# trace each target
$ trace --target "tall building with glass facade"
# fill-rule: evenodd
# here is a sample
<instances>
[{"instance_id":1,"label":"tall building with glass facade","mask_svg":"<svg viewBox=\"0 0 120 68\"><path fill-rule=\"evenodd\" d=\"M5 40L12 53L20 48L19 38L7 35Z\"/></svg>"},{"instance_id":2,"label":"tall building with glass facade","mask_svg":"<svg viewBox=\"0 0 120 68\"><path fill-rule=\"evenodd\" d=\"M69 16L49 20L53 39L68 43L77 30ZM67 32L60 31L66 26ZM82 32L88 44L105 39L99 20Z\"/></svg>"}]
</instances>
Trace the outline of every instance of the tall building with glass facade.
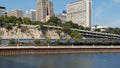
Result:
<instances>
[{"instance_id":1,"label":"tall building with glass facade","mask_svg":"<svg viewBox=\"0 0 120 68\"><path fill-rule=\"evenodd\" d=\"M85 27L91 27L91 2L92 4L91 0L79 0L79 1L71 3L67 5L67 21L71 21L76 24L81 25Z\"/></svg>"},{"instance_id":2,"label":"tall building with glass facade","mask_svg":"<svg viewBox=\"0 0 120 68\"><path fill-rule=\"evenodd\" d=\"M0 16L5 16L6 14L6 8L1 6L0 7Z\"/></svg>"},{"instance_id":3,"label":"tall building with glass facade","mask_svg":"<svg viewBox=\"0 0 120 68\"><path fill-rule=\"evenodd\" d=\"M27 10L26 13L26 17L27 17L34 21L36 20L36 10L29 9L31 10Z\"/></svg>"},{"instance_id":4,"label":"tall building with glass facade","mask_svg":"<svg viewBox=\"0 0 120 68\"><path fill-rule=\"evenodd\" d=\"M46 22L48 18L47 17L53 16L54 12L53 11L53 3L47 0L37 0L37 4L36 13L36 19L37 21L41 21Z\"/></svg>"}]
</instances>

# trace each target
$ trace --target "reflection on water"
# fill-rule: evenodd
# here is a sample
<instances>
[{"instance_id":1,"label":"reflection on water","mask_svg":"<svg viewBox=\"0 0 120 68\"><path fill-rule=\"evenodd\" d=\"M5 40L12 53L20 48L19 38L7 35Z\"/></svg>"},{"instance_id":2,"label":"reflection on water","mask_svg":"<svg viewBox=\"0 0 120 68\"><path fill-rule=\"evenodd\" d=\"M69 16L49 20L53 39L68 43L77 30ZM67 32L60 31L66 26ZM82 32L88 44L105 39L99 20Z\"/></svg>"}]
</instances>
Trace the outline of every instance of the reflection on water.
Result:
<instances>
[{"instance_id":1,"label":"reflection on water","mask_svg":"<svg viewBox=\"0 0 120 68\"><path fill-rule=\"evenodd\" d=\"M26 55L10 56L1 56L0 59L0 68L119 68L120 66L120 54L118 53L112 54L114 53L106 53L98 54L100 53L96 54L92 54L88 53L90 54L52 54L36 55Z\"/></svg>"}]
</instances>

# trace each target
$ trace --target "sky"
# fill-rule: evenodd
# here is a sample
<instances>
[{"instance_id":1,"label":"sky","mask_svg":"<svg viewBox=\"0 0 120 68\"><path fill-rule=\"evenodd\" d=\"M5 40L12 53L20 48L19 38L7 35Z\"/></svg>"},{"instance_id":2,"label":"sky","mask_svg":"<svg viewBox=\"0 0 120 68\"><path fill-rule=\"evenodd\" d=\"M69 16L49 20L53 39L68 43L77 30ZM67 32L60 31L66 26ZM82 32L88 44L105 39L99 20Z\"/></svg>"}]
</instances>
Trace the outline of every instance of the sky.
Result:
<instances>
[{"instance_id":1,"label":"sky","mask_svg":"<svg viewBox=\"0 0 120 68\"><path fill-rule=\"evenodd\" d=\"M104 25L110 27L120 27L120 0L92 0L92 25ZM0 6L5 6L7 10L8 11L16 9L27 10L32 9L36 9L36 0L0 0ZM62 13L63 10L66 10L66 5L72 2L78 1L76 0L49 0L53 2L54 6L54 12L57 13Z\"/></svg>"}]
</instances>

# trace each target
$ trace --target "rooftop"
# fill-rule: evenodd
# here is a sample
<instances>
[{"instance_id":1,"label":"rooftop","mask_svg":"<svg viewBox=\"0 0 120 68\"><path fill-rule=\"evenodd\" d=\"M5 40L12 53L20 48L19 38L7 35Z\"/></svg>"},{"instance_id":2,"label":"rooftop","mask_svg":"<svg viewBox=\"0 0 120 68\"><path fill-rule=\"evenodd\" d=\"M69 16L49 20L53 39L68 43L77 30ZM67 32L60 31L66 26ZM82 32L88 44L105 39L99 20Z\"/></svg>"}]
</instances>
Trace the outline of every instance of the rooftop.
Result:
<instances>
[{"instance_id":1,"label":"rooftop","mask_svg":"<svg viewBox=\"0 0 120 68\"><path fill-rule=\"evenodd\" d=\"M7 9L5 7L1 6L0 5L0 9Z\"/></svg>"}]
</instances>

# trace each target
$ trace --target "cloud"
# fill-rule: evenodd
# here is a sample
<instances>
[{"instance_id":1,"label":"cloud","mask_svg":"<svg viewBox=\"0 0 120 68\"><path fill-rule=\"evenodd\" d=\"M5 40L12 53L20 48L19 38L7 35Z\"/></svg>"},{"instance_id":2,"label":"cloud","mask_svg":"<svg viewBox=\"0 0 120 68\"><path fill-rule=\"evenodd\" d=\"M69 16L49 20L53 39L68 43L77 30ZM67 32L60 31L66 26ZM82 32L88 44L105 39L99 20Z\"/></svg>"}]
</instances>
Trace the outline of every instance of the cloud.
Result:
<instances>
[{"instance_id":1,"label":"cloud","mask_svg":"<svg viewBox=\"0 0 120 68\"><path fill-rule=\"evenodd\" d=\"M120 0L112 0L113 2L120 3Z\"/></svg>"}]
</instances>

